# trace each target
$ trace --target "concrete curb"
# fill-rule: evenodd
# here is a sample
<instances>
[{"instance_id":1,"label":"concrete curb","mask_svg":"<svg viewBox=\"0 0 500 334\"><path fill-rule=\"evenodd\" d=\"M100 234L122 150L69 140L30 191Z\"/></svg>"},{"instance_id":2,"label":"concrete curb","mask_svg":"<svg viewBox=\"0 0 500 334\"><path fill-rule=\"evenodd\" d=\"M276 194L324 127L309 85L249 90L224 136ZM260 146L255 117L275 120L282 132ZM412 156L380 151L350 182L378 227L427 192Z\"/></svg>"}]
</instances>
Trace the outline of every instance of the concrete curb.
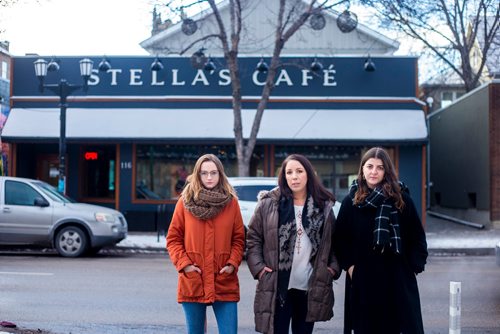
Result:
<instances>
[{"instance_id":1,"label":"concrete curb","mask_svg":"<svg viewBox=\"0 0 500 334\"><path fill-rule=\"evenodd\" d=\"M492 248L429 248L428 251L430 256L490 256L495 254L495 250Z\"/></svg>"},{"instance_id":2,"label":"concrete curb","mask_svg":"<svg viewBox=\"0 0 500 334\"><path fill-rule=\"evenodd\" d=\"M495 255L495 248L477 247L479 248L428 248L429 255L434 256L488 256ZM147 246L116 246L108 249L128 251L141 251L163 253L168 254L167 249L163 248Z\"/></svg>"}]
</instances>

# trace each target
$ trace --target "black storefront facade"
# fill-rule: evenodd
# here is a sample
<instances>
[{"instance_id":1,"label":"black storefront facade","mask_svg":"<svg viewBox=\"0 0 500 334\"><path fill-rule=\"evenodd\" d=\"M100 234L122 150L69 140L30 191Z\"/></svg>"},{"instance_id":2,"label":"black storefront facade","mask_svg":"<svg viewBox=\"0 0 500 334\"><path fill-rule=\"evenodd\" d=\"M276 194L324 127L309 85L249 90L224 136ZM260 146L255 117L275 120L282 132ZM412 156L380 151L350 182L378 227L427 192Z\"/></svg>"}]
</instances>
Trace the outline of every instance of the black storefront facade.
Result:
<instances>
[{"instance_id":1,"label":"black storefront facade","mask_svg":"<svg viewBox=\"0 0 500 334\"><path fill-rule=\"evenodd\" d=\"M105 72L95 70L89 81L88 93L77 91L69 97L66 122L67 152L66 156L67 194L77 200L116 208L124 213L132 231L152 231L165 224L166 216L158 222L157 209L162 203L171 213L181 187L199 155L212 152L221 158L229 176L236 176L237 166L234 142L230 79L222 59L213 59L217 67L212 73L192 68L190 58L161 58L165 68L157 72L151 71L152 57L110 57L111 69ZM313 73L309 68L312 58L284 58L277 75L270 103L265 111L251 165L251 176L275 176L281 162L289 153L302 153L310 158L323 182L340 200L346 193L352 178L356 175L360 157L367 148L377 145L387 148L395 160L400 178L408 184L418 208L425 209L425 149L427 134L422 102L417 99L417 59L412 57L375 57L376 71L364 71L364 58L354 57L319 58L325 69ZM48 92L40 94L32 63L40 57L12 57L11 111L2 134L2 140L10 144L9 175L42 179L56 186L58 175L59 116L58 97ZM249 133L266 74L254 70L260 58L240 58L243 100L242 116L245 136ZM50 73L44 81L57 83L62 77L72 83L81 83L78 62L82 57L59 57L60 71ZM92 58L97 65L101 58Z\"/></svg>"}]
</instances>

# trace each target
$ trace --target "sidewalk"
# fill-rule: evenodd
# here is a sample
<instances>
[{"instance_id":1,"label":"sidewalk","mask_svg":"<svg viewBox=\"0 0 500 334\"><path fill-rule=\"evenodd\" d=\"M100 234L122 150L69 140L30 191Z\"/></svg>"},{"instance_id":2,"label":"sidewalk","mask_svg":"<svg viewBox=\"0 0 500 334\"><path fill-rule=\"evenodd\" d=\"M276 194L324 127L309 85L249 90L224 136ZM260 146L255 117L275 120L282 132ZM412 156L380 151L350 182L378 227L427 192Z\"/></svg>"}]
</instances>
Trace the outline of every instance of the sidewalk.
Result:
<instances>
[{"instance_id":1,"label":"sidewalk","mask_svg":"<svg viewBox=\"0 0 500 334\"><path fill-rule=\"evenodd\" d=\"M426 230L428 248L431 253L462 253L470 255L491 255L495 254L495 246L500 243L500 228L487 227L483 229L479 229L463 225L446 220L427 215Z\"/></svg>"},{"instance_id":2,"label":"sidewalk","mask_svg":"<svg viewBox=\"0 0 500 334\"><path fill-rule=\"evenodd\" d=\"M500 241L500 228L494 229L495 228L486 229L478 229L434 217L428 215L426 222L426 233L429 252L432 254L446 253L476 255L493 255L495 252L495 247ZM127 238L117 245L118 248L131 249L142 249L149 250L164 251L166 243L164 237L160 236L159 239L156 232L130 232Z\"/></svg>"}]
</instances>

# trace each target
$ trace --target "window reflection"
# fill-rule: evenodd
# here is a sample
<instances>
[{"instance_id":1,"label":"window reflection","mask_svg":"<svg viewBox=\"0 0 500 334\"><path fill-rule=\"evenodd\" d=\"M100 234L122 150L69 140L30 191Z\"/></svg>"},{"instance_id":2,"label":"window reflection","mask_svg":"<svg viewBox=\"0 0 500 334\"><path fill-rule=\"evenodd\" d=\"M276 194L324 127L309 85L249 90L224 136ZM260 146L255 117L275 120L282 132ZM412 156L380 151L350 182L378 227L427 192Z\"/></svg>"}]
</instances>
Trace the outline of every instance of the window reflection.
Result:
<instances>
[{"instance_id":1,"label":"window reflection","mask_svg":"<svg viewBox=\"0 0 500 334\"><path fill-rule=\"evenodd\" d=\"M340 201L348 194L349 187L353 179L355 179L358 172L359 163L364 147L356 146L326 146L317 145L313 146L276 146L275 153L276 159L275 171L277 176L282 162L288 155L295 153L301 154L307 157L311 162L324 186L335 195L336 199Z\"/></svg>"},{"instance_id":2,"label":"window reflection","mask_svg":"<svg viewBox=\"0 0 500 334\"><path fill-rule=\"evenodd\" d=\"M135 198L149 200L175 200L180 196L187 178L191 174L195 163L199 156L208 153L215 154L223 163L227 176L237 176L237 164L236 153L233 145L136 145L135 178ZM256 154L260 159L256 160L263 160L263 156Z\"/></svg>"}]
</instances>

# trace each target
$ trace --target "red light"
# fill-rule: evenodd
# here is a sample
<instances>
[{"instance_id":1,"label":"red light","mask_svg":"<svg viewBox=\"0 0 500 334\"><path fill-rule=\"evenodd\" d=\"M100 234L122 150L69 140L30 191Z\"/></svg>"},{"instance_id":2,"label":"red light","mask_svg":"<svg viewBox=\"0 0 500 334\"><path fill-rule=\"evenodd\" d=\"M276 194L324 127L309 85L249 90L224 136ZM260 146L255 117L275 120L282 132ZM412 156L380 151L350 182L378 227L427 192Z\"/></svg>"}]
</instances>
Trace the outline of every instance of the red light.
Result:
<instances>
[{"instance_id":1,"label":"red light","mask_svg":"<svg viewBox=\"0 0 500 334\"><path fill-rule=\"evenodd\" d=\"M96 152L85 152L84 158L86 159L84 160L97 160L98 158L98 153Z\"/></svg>"}]
</instances>

